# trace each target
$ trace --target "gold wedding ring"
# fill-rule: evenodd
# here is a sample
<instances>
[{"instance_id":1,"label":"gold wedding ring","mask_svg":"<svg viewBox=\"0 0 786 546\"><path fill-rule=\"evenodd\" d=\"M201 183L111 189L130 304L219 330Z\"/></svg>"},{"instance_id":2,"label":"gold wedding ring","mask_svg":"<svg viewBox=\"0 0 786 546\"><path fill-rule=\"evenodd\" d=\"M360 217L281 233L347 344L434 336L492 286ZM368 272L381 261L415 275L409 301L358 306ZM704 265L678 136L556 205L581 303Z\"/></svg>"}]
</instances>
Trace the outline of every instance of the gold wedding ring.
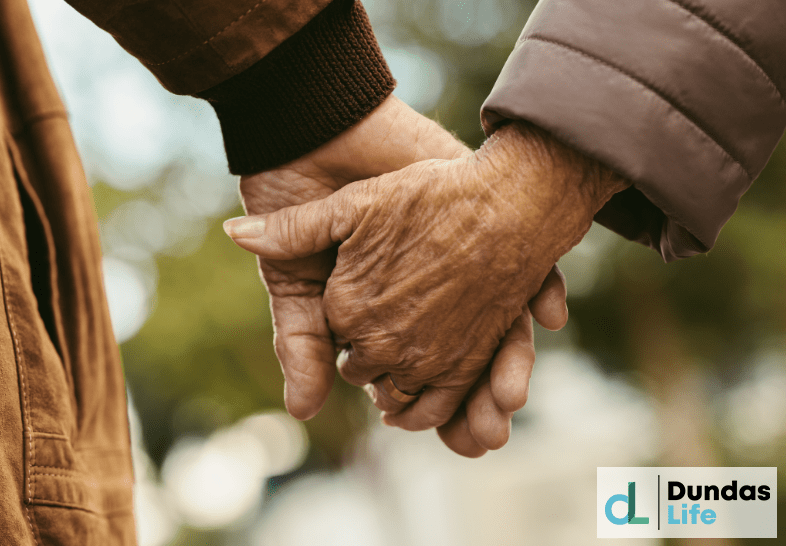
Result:
<instances>
[{"instance_id":1,"label":"gold wedding ring","mask_svg":"<svg viewBox=\"0 0 786 546\"><path fill-rule=\"evenodd\" d=\"M388 395L397 401L404 403L409 403L417 399L420 393L416 394L408 394L398 389L393 380L391 374L386 374L385 378L383 381L383 386Z\"/></svg>"}]
</instances>

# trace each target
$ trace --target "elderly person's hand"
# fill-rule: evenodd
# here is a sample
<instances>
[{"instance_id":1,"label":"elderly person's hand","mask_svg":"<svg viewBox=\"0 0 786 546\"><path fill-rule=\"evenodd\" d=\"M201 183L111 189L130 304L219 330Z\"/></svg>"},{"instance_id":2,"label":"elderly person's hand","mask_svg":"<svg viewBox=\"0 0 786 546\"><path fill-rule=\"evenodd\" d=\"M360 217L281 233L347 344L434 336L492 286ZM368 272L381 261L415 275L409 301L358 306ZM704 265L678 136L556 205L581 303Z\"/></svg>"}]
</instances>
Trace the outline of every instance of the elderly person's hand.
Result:
<instances>
[{"instance_id":1,"label":"elderly person's hand","mask_svg":"<svg viewBox=\"0 0 786 546\"><path fill-rule=\"evenodd\" d=\"M418 114L393 96L360 123L308 155L274 170L242 178L240 188L247 214L261 214L326 197L348 183L395 170L427 158L454 158L471 156L472 152L437 124ZM259 260L260 271L268 289L276 334L275 346L286 379L285 402L291 414L302 419L310 418L321 408L330 390L335 372L335 351L332 335L326 324L322 307L322 294L335 262L335 249L329 249L311 256L293 260ZM509 399L496 403L487 387L478 386L470 412L460 412L441 434L447 445L465 456L479 456L489 448L498 447L508 439L511 412L522 405L527 393L527 381L519 381L522 371L531 370L535 358L529 314L510 334L511 339L528 339L513 344L514 349L500 352L498 368L510 382ZM564 281L555 271L554 282L545 284L533 307L535 318L547 328L560 329L567 318ZM368 391L381 409L399 409L398 402L372 388Z\"/></svg>"},{"instance_id":2,"label":"elderly person's hand","mask_svg":"<svg viewBox=\"0 0 786 546\"><path fill-rule=\"evenodd\" d=\"M474 156L457 159L425 161L371 180L350 184L325 199L263 215L229 221L225 227L236 243L268 260L303 259L341 242L335 267L324 293L324 306L331 330L350 344L346 357L339 362L339 371L346 380L357 385L373 384L389 372L397 388L412 393L423 391L415 402L385 415L385 422L413 431L448 424L443 440L466 428L449 422L489 362L506 332L511 329L528 301L537 293L555 262L584 236L601 205L628 184L606 168L564 146L537 129L518 123L502 127ZM507 395L511 382L497 380L493 368L486 389L483 378L475 393L490 390L500 409L519 405L521 397ZM501 345L501 353L515 347L520 340ZM469 412L476 407L471 396L466 407ZM528 373L522 373L523 387L527 387ZM327 358L328 346L318 358Z\"/></svg>"},{"instance_id":3,"label":"elderly person's hand","mask_svg":"<svg viewBox=\"0 0 786 546\"><path fill-rule=\"evenodd\" d=\"M240 191L247 215L257 215L324 198L349 183L397 170L421 160L433 158L451 159L471 155L471 151L438 124L419 114L392 95L362 121L305 156L275 169L241 178ZM275 332L275 348L286 379L285 401L288 410L295 418L306 419L313 417L325 402L334 379L336 354L332 334L327 327L322 307L322 292L335 264L335 249L328 249L315 255L293 260L259 259L260 273L269 293Z\"/></svg>"}]
</instances>

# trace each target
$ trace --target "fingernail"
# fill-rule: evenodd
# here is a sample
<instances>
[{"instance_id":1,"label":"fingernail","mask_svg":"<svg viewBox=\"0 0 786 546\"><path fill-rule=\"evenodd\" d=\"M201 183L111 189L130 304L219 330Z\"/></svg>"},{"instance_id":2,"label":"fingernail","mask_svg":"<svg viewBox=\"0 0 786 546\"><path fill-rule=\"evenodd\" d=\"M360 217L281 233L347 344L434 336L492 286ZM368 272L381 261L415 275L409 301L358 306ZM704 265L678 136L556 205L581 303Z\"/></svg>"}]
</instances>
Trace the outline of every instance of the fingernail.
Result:
<instances>
[{"instance_id":1,"label":"fingernail","mask_svg":"<svg viewBox=\"0 0 786 546\"><path fill-rule=\"evenodd\" d=\"M363 389L373 402L376 403L377 399L377 392L373 384L372 385L371 383L364 386Z\"/></svg>"},{"instance_id":2,"label":"fingernail","mask_svg":"<svg viewBox=\"0 0 786 546\"><path fill-rule=\"evenodd\" d=\"M387 413L383 412L381 415L381 420L383 424L387 426L393 427L395 426L391 421Z\"/></svg>"},{"instance_id":3,"label":"fingernail","mask_svg":"<svg viewBox=\"0 0 786 546\"><path fill-rule=\"evenodd\" d=\"M349 357L349 353L347 349L341 349L338 354L336 360L336 365L338 369L345 365Z\"/></svg>"},{"instance_id":4,"label":"fingernail","mask_svg":"<svg viewBox=\"0 0 786 546\"><path fill-rule=\"evenodd\" d=\"M234 218L227 220L223 223L223 228L227 235L233 238L254 237L258 237L264 233L265 225L265 219L261 217L249 217L247 216Z\"/></svg>"}]
</instances>

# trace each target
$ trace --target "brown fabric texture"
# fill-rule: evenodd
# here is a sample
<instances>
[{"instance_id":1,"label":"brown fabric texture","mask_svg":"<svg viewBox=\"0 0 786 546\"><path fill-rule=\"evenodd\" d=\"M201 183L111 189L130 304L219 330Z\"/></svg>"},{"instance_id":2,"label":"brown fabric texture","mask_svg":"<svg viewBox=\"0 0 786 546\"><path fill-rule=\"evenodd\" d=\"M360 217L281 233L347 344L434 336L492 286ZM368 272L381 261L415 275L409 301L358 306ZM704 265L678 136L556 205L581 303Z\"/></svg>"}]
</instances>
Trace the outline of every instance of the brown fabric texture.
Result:
<instances>
[{"instance_id":1,"label":"brown fabric texture","mask_svg":"<svg viewBox=\"0 0 786 546\"><path fill-rule=\"evenodd\" d=\"M596 219L619 233L657 249L667 261L706 251L713 246L723 225L735 211L740 198L761 171L786 128L786 63L786 2L769 0L754 3L735 0L661 0L612 3L601 0L540 0L484 106L481 120L489 133L507 119L526 119L548 130L568 144L614 168L634 183L634 187L611 200Z\"/></svg>"},{"instance_id":2,"label":"brown fabric texture","mask_svg":"<svg viewBox=\"0 0 786 546\"><path fill-rule=\"evenodd\" d=\"M0 330L0 406L2 412L0 462L1 497L0 534L8 544L129 545L136 543L131 501L133 480L124 381L103 290L96 223L85 180L63 108L51 80L26 4L21 0L0 2L0 101L4 151L0 156L0 273L3 303Z\"/></svg>"},{"instance_id":3,"label":"brown fabric texture","mask_svg":"<svg viewBox=\"0 0 786 546\"><path fill-rule=\"evenodd\" d=\"M161 82L164 87L176 94L194 94L207 89L250 67L299 30L330 2L329 0L66 0L100 27L113 35L120 45L141 61Z\"/></svg>"},{"instance_id":4,"label":"brown fabric texture","mask_svg":"<svg viewBox=\"0 0 786 546\"><path fill-rule=\"evenodd\" d=\"M394 89L395 83L381 53L362 5L354 0L335 0L297 33L252 67L222 83L197 95L208 100L215 110L221 125L230 171L235 174L251 174L267 170L295 159L313 150L358 122L380 104Z\"/></svg>"}]
</instances>

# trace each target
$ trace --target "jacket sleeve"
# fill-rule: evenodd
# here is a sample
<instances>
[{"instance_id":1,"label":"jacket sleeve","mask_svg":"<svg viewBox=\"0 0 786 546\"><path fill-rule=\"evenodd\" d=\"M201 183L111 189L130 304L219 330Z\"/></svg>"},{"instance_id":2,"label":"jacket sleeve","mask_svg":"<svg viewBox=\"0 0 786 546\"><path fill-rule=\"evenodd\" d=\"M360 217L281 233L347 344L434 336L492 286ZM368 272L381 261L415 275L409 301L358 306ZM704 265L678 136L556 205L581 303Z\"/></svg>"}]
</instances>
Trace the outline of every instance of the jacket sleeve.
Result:
<instances>
[{"instance_id":1,"label":"jacket sleeve","mask_svg":"<svg viewBox=\"0 0 786 546\"><path fill-rule=\"evenodd\" d=\"M613 197L595 219L623 236L656 248L667 262L709 250L743 194L765 166L786 127L786 2L780 0L632 0L620 3L603 0L540 0L482 109L482 124L488 134L508 119L525 119L546 129L566 143L608 165L633 182L633 187Z\"/></svg>"},{"instance_id":2,"label":"jacket sleeve","mask_svg":"<svg viewBox=\"0 0 786 546\"><path fill-rule=\"evenodd\" d=\"M356 123L382 102L393 90L395 83L382 56L362 5L353 0L66 0L75 8L109 33L157 77L164 87L173 93L194 95L208 100L218 114L231 171L236 174L249 174L277 166L307 153Z\"/></svg>"}]
</instances>

